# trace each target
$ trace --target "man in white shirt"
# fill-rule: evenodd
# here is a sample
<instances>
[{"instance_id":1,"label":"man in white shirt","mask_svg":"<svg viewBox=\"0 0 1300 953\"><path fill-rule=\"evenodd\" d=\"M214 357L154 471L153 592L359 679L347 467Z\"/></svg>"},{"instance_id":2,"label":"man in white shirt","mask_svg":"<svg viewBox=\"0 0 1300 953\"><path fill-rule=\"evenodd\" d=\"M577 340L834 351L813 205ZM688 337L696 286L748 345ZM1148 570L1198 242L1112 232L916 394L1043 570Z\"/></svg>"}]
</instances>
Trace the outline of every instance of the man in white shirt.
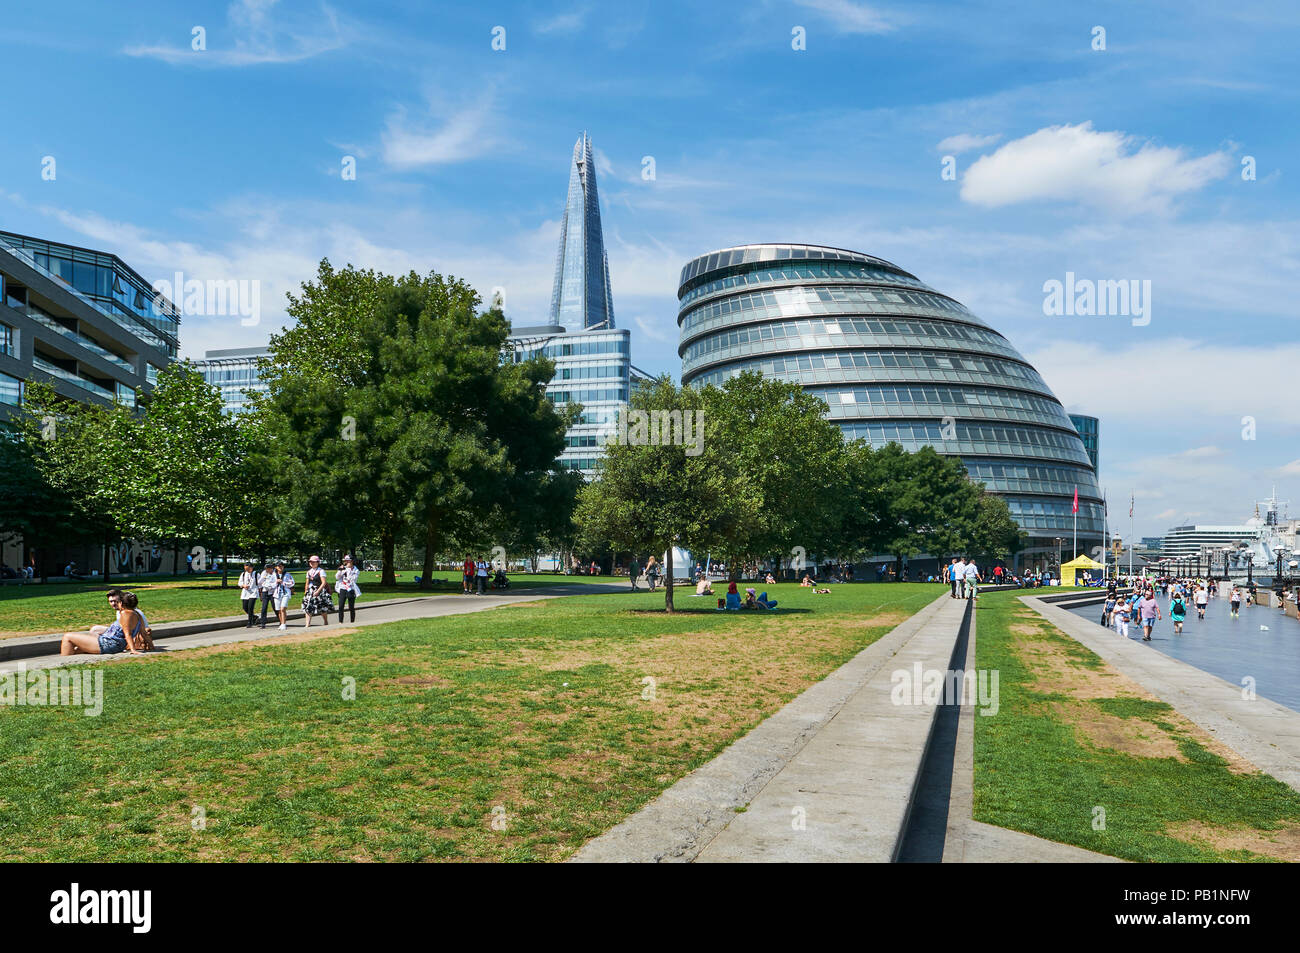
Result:
<instances>
[{"instance_id":1,"label":"man in white shirt","mask_svg":"<svg viewBox=\"0 0 1300 953\"><path fill-rule=\"evenodd\" d=\"M488 575L488 563L482 559L476 562L476 574L477 594L485 594L486 590Z\"/></svg>"},{"instance_id":2,"label":"man in white shirt","mask_svg":"<svg viewBox=\"0 0 1300 953\"><path fill-rule=\"evenodd\" d=\"M977 599L977 585L980 579L980 574L977 566L974 560L965 561L963 570L965 581L965 598L970 599Z\"/></svg>"},{"instance_id":3,"label":"man in white shirt","mask_svg":"<svg viewBox=\"0 0 1300 953\"><path fill-rule=\"evenodd\" d=\"M951 566L951 576L953 580L953 598L957 598L961 596L963 589L966 565L964 559L959 557L955 563Z\"/></svg>"}]
</instances>

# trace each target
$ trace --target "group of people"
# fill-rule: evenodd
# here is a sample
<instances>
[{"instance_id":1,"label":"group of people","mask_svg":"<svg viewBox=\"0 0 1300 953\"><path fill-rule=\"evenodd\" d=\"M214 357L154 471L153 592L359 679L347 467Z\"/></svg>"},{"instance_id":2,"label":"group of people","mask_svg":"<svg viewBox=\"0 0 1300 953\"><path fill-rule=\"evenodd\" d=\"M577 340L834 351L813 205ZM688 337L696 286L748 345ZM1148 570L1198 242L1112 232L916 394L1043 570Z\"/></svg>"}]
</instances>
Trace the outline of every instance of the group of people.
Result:
<instances>
[{"instance_id":1,"label":"group of people","mask_svg":"<svg viewBox=\"0 0 1300 953\"><path fill-rule=\"evenodd\" d=\"M1110 582L1103 606L1101 625L1114 629L1119 636L1128 637L1130 623L1139 625L1143 632L1142 641L1150 641L1156 622L1164 619L1159 600L1155 597L1158 591L1169 599L1167 609L1175 634L1181 634L1189 611L1195 611L1198 620L1205 620L1209 602L1218 596L1218 584L1213 578L1206 581L1196 580L1166 579L1155 581L1141 579L1136 581L1132 593L1121 597L1116 581ZM1245 591L1233 584L1228 595L1231 618L1238 618L1243 599L1249 606L1256 599L1256 592L1253 587Z\"/></svg>"},{"instance_id":2,"label":"group of people","mask_svg":"<svg viewBox=\"0 0 1300 953\"><path fill-rule=\"evenodd\" d=\"M648 559L643 568L636 557L632 558L629 564L628 573L631 584L631 590L635 592L639 591L638 582L644 579L650 592L654 592L662 573L661 565L653 554ZM703 577L703 573L699 572L696 576L697 585ZM697 594L709 594L713 590L709 589L707 593L700 593L697 587Z\"/></svg>"},{"instance_id":3,"label":"group of people","mask_svg":"<svg viewBox=\"0 0 1300 953\"><path fill-rule=\"evenodd\" d=\"M969 600L978 600L978 585L983 581L983 577L974 559L970 557L953 557L946 571L946 580L949 584L951 591L950 598L955 599L963 598Z\"/></svg>"},{"instance_id":4,"label":"group of people","mask_svg":"<svg viewBox=\"0 0 1300 953\"><path fill-rule=\"evenodd\" d=\"M267 628L268 609L274 611L280 632L286 630L288 606L297 582L282 561L267 564L261 572L256 571L253 563L246 562L239 579L242 606L247 616L246 628L258 627L257 608L260 601L260 628ZM306 626L310 627L315 617L320 615L323 624L328 624L330 615L335 610L325 570L321 568L319 555L309 557L302 603ZM338 598L338 622L343 623L345 610L350 612L349 622L356 620L356 599L361 593L358 581L360 572L350 555L345 555L334 575L334 593Z\"/></svg>"}]
</instances>

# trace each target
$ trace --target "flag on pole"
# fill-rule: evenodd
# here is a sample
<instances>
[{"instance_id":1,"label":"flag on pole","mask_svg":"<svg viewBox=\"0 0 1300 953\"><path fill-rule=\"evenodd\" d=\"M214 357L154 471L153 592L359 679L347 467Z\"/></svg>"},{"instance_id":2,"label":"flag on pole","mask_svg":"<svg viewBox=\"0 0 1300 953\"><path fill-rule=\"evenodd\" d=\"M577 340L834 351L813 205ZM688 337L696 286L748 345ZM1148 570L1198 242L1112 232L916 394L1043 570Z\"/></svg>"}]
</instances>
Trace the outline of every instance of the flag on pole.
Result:
<instances>
[{"instance_id":1,"label":"flag on pole","mask_svg":"<svg viewBox=\"0 0 1300 953\"><path fill-rule=\"evenodd\" d=\"M1078 491L1076 486L1074 490L1074 496L1073 500L1072 513L1077 514L1079 510Z\"/></svg>"}]
</instances>

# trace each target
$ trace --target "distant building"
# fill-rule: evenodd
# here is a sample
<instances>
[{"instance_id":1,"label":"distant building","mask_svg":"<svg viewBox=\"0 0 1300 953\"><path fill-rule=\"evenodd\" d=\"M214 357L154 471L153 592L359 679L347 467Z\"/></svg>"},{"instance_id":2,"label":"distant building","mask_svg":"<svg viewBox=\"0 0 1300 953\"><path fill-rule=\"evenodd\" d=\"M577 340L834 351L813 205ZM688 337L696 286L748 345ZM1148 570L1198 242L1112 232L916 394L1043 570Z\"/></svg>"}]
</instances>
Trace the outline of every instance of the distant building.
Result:
<instances>
[{"instance_id":1,"label":"distant building","mask_svg":"<svg viewBox=\"0 0 1300 953\"><path fill-rule=\"evenodd\" d=\"M1258 538L1260 533L1260 525L1189 525L1170 528L1160 543L1160 556L1165 557L1196 555L1207 549L1218 549Z\"/></svg>"},{"instance_id":2,"label":"distant building","mask_svg":"<svg viewBox=\"0 0 1300 953\"><path fill-rule=\"evenodd\" d=\"M1090 459L1095 473L1099 473L1099 419L1091 416L1076 414L1069 414L1070 419L1079 434Z\"/></svg>"},{"instance_id":3,"label":"distant building","mask_svg":"<svg viewBox=\"0 0 1300 953\"><path fill-rule=\"evenodd\" d=\"M820 245L754 244L723 249L690 260L680 274L677 318L683 385L719 384L746 370L796 384L828 404L827 415L848 439L863 438L874 447L895 441L909 451L928 445L941 454L960 457L971 477L1002 498L1027 538L1017 564L1032 564L1057 555L1059 538L1069 547L1075 530L1074 493L1078 494L1077 532L1080 553L1104 542L1103 498L1096 477L1096 460L1085 448L1078 429L1041 376L1006 338L961 304L891 262L863 253Z\"/></svg>"},{"instance_id":4,"label":"distant building","mask_svg":"<svg viewBox=\"0 0 1300 953\"><path fill-rule=\"evenodd\" d=\"M135 407L137 395L152 389L160 370L177 355L180 312L172 302L154 292L149 282L113 254L0 231L0 419L12 418L29 382L48 382L62 395L86 403L122 402Z\"/></svg>"},{"instance_id":5,"label":"distant building","mask_svg":"<svg viewBox=\"0 0 1300 953\"><path fill-rule=\"evenodd\" d=\"M212 350L206 351L203 360L193 362L195 369L201 373L206 381L220 389L225 411L231 414L239 414L245 410L249 393L265 393L268 387L261 378L258 366L259 359L270 354L269 347L255 347Z\"/></svg>"},{"instance_id":6,"label":"distant building","mask_svg":"<svg viewBox=\"0 0 1300 953\"><path fill-rule=\"evenodd\" d=\"M630 332L615 327L606 251L604 247L591 139L584 133L575 144L567 197L561 226L549 325L513 328L508 342L514 361L523 361L540 354L556 362L555 374L546 391L558 408L574 402L584 406L578 422L567 431L565 448L558 461L561 467L579 471L589 477L597 472L607 439L617 428L617 413L626 407L634 381L646 376L630 367Z\"/></svg>"}]
</instances>

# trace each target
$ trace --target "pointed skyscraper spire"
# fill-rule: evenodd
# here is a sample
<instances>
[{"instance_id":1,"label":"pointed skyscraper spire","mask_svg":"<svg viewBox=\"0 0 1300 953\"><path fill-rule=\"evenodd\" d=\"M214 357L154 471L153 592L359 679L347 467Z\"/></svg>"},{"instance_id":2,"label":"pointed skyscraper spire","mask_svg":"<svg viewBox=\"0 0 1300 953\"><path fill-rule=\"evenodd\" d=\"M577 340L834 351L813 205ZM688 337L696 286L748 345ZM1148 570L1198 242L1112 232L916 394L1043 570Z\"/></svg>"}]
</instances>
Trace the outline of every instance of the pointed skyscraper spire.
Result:
<instances>
[{"instance_id":1,"label":"pointed skyscraper spire","mask_svg":"<svg viewBox=\"0 0 1300 953\"><path fill-rule=\"evenodd\" d=\"M606 252L603 241L594 161L591 141L585 131L575 145L567 199L561 228L550 316L552 324L559 324L573 331L600 327L615 328Z\"/></svg>"}]
</instances>

